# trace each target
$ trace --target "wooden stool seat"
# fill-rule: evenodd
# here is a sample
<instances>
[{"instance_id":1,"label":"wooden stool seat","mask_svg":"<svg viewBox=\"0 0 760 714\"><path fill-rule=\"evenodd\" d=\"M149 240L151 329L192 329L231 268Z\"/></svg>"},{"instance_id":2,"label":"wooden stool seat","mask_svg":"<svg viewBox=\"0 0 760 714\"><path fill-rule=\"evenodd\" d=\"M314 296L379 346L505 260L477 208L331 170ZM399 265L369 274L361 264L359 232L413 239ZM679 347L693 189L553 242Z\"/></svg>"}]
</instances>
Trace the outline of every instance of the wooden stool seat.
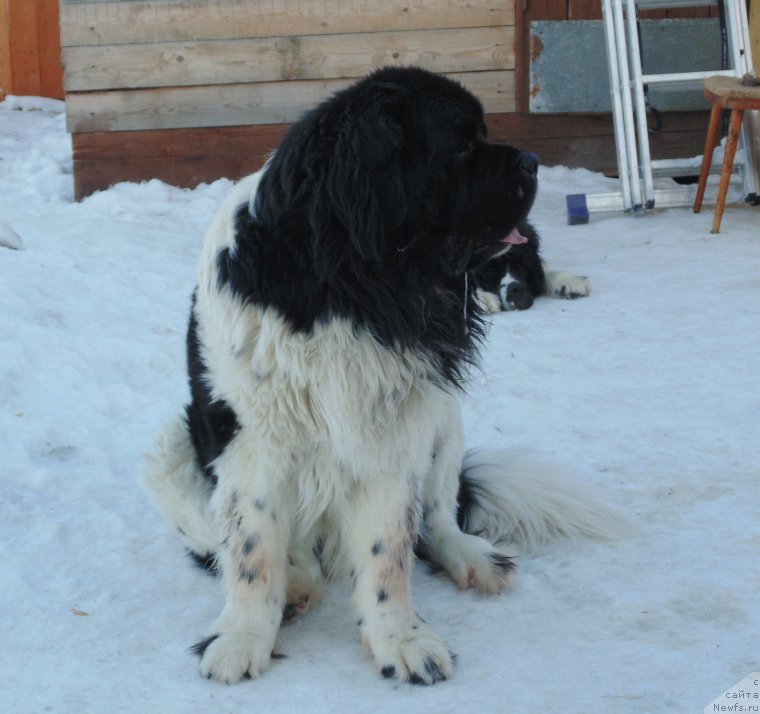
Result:
<instances>
[{"instance_id":1,"label":"wooden stool seat","mask_svg":"<svg viewBox=\"0 0 760 714\"><path fill-rule=\"evenodd\" d=\"M711 232L715 234L719 233L720 226L742 125L744 110L760 110L760 86L747 86L742 84L740 78L721 76L713 76L704 79L704 96L712 105L708 130L697 192L693 209L696 214L700 212L707 180L712 162L713 152L717 137L723 110L730 110L730 120Z\"/></svg>"}]
</instances>

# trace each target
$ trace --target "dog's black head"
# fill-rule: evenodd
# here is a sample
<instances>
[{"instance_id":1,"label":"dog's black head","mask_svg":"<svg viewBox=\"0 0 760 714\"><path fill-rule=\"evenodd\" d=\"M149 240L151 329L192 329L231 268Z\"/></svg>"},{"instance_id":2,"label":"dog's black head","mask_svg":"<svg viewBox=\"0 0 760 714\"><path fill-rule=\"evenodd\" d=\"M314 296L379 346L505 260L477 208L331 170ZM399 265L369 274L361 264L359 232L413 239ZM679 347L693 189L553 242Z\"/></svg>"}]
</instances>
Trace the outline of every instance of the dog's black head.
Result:
<instances>
[{"instance_id":1,"label":"dog's black head","mask_svg":"<svg viewBox=\"0 0 760 714\"><path fill-rule=\"evenodd\" d=\"M534 155L488 141L482 106L472 94L453 81L417 68L384 68L340 92L304 116L290 130L267 167L254 204L253 216L241 212L235 261L247 260L248 268L237 283L229 256L224 256L223 274L251 300L277 307L295 330L311 329L317 321L343 316L369 329L387 345L432 351L440 361L450 349L455 363L466 360L479 327L476 307L465 273L522 240L515 227L528 213L536 192L537 159ZM443 369L449 379L457 367Z\"/></svg>"},{"instance_id":2,"label":"dog's black head","mask_svg":"<svg viewBox=\"0 0 760 714\"><path fill-rule=\"evenodd\" d=\"M338 236L350 242L355 258L378 267L394 263L399 251L428 258L436 253L447 261L448 274L456 274L504 250L507 237L531 207L536 189L537 158L532 154L487 141L482 105L472 94L453 81L417 68L384 68L332 97L295 125L274 158L269 173L270 180L279 176L280 188L292 178L303 191L314 238L331 242Z\"/></svg>"}]
</instances>

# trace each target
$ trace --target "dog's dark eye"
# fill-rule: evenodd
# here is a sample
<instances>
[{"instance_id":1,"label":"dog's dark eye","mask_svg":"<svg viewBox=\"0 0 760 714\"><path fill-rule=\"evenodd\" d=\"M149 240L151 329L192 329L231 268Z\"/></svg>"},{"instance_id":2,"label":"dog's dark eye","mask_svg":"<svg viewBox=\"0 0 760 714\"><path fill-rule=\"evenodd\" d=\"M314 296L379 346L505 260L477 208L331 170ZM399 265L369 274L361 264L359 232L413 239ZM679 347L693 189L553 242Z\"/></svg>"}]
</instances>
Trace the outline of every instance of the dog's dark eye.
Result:
<instances>
[{"instance_id":1,"label":"dog's dark eye","mask_svg":"<svg viewBox=\"0 0 760 714\"><path fill-rule=\"evenodd\" d=\"M475 145L475 141L466 141L457 147L453 154L453 158L458 160L462 160L467 158L472 155Z\"/></svg>"}]
</instances>

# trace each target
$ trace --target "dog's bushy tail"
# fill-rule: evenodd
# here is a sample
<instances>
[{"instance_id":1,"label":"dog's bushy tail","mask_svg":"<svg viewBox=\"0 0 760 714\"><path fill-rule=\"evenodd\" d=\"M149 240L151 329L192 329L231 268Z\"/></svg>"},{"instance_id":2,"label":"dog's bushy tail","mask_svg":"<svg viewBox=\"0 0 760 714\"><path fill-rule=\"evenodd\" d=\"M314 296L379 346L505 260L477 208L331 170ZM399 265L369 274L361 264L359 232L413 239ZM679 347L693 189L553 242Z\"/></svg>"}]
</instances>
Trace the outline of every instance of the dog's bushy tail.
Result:
<instances>
[{"instance_id":1,"label":"dog's bushy tail","mask_svg":"<svg viewBox=\"0 0 760 714\"><path fill-rule=\"evenodd\" d=\"M515 449L483 449L468 451L464 458L460 480L458 522L463 531L484 537L494 543L516 542L525 552L534 552L554 539L588 537L606 540L620 538L630 534L633 529L627 516L607 503L604 494L590 484L583 484L569 477L561 467L544 460L527 450Z\"/></svg>"},{"instance_id":2,"label":"dog's bushy tail","mask_svg":"<svg viewBox=\"0 0 760 714\"><path fill-rule=\"evenodd\" d=\"M211 496L214 486L212 481L204 475L198 464L186 421L183 416L179 416L168 424L157 439L152 453L146 456L141 482L158 509L175 529L180 532L196 563L209 570L214 570L213 555L218 549L219 541L210 506Z\"/></svg>"}]
</instances>

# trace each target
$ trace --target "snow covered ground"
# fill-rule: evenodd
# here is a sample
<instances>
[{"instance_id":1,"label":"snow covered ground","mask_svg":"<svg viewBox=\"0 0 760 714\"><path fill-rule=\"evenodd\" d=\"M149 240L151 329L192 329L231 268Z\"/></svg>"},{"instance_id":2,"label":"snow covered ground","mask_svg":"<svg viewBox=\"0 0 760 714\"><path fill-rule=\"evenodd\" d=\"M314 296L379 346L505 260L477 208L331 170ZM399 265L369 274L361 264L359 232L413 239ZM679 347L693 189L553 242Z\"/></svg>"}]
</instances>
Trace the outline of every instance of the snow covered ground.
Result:
<instances>
[{"instance_id":1,"label":"snow covered ground","mask_svg":"<svg viewBox=\"0 0 760 714\"><path fill-rule=\"evenodd\" d=\"M497 315L464 408L470 445L525 445L545 452L601 487L635 520L637 534L617 543L558 543L540 554L522 558L515 590L497 598L458 592L452 583L419 564L414 575L416 608L460 656L454 679L431 688L395 685L378 677L361 650L345 587L333 587L324 603L282 633L280 650L287 655L260 680L228 687L201 679L188 651L217 613L222 599L217 583L190 566L177 540L138 486L141 458L161 424L179 409L186 396L183 339L199 244L207 222L231 184L224 180L189 192L154 182L118 185L75 204L72 200L71 152L60 102L11 97L0 105L0 337L0 709L4 712L400 712L702 712L703 706L760 666L760 209L729 206L719 236L710 235L712 205L701 215L677 208L636 218L617 214L593 216L589 226L566 226L563 200L567 192L614 190L616 182L580 169L542 168L534 221L544 235L544 256L559 267L591 276L593 296L576 302L542 299L530 311Z\"/></svg>"}]
</instances>

